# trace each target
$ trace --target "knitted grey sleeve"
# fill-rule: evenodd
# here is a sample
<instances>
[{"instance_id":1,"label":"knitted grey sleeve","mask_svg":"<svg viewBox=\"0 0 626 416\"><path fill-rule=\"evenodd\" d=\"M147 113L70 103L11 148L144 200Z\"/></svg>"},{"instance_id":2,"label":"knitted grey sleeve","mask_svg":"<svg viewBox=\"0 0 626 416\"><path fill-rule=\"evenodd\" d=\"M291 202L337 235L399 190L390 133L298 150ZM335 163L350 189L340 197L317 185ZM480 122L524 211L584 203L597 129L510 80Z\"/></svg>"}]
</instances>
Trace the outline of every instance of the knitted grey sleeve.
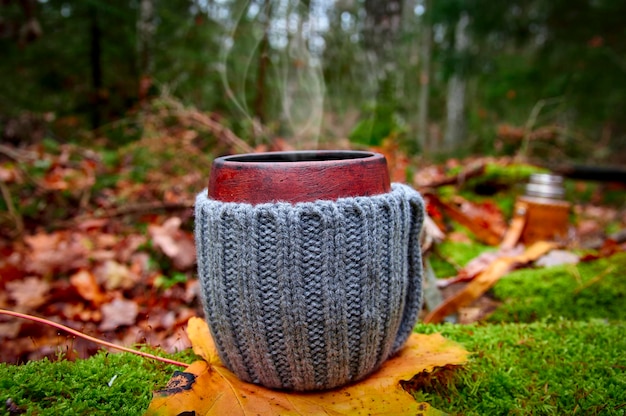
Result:
<instances>
[{"instance_id":1,"label":"knitted grey sleeve","mask_svg":"<svg viewBox=\"0 0 626 416\"><path fill-rule=\"evenodd\" d=\"M198 269L206 318L223 363L243 380L273 388L296 390L315 390L332 388L363 378L378 368L385 360L398 351L411 333L422 304L422 268L419 238L424 216L424 205L421 196L408 186L393 183L391 192L382 195L290 204L281 202L260 204L226 203L209 199L204 191L197 196L195 210Z\"/></svg>"}]
</instances>

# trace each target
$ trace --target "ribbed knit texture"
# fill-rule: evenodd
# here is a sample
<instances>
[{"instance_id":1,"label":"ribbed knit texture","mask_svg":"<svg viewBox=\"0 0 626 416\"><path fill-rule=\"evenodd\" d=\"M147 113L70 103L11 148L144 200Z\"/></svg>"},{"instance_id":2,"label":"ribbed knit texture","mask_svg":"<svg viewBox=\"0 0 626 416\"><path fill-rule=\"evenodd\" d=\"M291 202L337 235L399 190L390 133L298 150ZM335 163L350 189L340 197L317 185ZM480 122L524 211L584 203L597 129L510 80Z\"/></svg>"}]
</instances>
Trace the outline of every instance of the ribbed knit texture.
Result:
<instances>
[{"instance_id":1,"label":"ribbed knit texture","mask_svg":"<svg viewBox=\"0 0 626 416\"><path fill-rule=\"evenodd\" d=\"M424 215L423 200L417 192L405 185L393 184L391 192L381 195L291 204L279 202L256 205L220 202L207 198L206 191L197 195L195 211L198 268L206 317L223 363L243 380L273 388L296 390L315 390L333 388L363 378L375 370L401 347L411 333L421 307L422 270L419 237Z\"/></svg>"}]
</instances>

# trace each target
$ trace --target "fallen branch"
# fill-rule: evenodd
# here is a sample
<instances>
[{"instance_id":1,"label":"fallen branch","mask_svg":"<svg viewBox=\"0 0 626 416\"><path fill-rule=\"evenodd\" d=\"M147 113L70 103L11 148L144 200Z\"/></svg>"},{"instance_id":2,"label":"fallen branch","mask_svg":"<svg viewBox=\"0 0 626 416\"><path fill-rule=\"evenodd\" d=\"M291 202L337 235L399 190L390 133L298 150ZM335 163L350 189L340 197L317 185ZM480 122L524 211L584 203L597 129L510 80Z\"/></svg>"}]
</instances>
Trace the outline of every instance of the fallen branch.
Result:
<instances>
[{"instance_id":1,"label":"fallen branch","mask_svg":"<svg viewBox=\"0 0 626 416\"><path fill-rule=\"evenodd\" d=\"M188 367L188 364L136 350L121 346L89 336L71 328L49 320L30 315L3 309L0 309L0 314L6 315L28 320L50 326L64 331L70 334L109 348L115 349L137 355L146 358L152 359L169 364L184 367Z\"/></svg>"},{"instance_id":2,"label":"fallen branch","mask_svg":"<svg viewBox=\"0 0 626 416\"><path fill-rule=\"evenodd\" d=\"M470 166L464 169L460 172L453 176L436 179L428 183L420 184L419 188L428 189L437 188L448 185L460 185L464 183L469 179L474 177L481 176L485 171L487 163L485 162L481 162Z\"/></svg>"},{"instance_id":3,"label":"fallen branch","mask_svg":"<svg viewBox=\"0 0 626 416\"><path fill-rule=\"evenodd\" d=\"M617 182L626 183L626 168L619 166L605 166L583 165L551 164L548 164L546 167L554 172L571 179L575 179L602 182Z\"/></svg>"},{"instance_id":4,"label":"fallen branch","mask_svg":"<svg viewBox=\"0 0 626 416\"><path fill-rule=\"evenodd\" d=\"M4 155L16 162L15 168L21 173L22 177L29 181L38 189L46 191L49 190L36 179L21 165L23 164L32 163L39 159L39 157L35 152L17 149L4 145L0 144L0 155Z\"/></svg>"},{"instance_id":5,"label":"fallen branch","mask_svg":"<svg viewBox=\"0 0 626 416\"><path fill-rule=\"evenodd\" d=\"M19 211L18 212L13 203L12 196L9 189L4 182L0 181L0 192L4 200L8 210L8 216L14 224L15 228L15 233L18 238L22 238L24 231L24 224L23 219Z\"/></svg>"},{"instance_id":6,"label":"fallen branch","mask_svg":"<svg viewBox=\"0 0 626 416\"><path fill-rule=\"evenodd\" d=\"M424 320L424 323L439 323L447 316L470 304L481 296L489 289L503 276L515 268L535 260L551 250L557 248L559 244L544 241L540 241L527 248L524 253L517 256L509 257L503 257L496 260L486 269L470 282L464 289L447 299L438 307L427 315Z\"/></svg>"},{"instance_id":7,"label":"fallen branch","mask_svg":"<svg viewBox=\"0 0 626 416\"><path fill-rule=\"evenodd\" d=\"M246 153L253 153L254 149L241 139L234 134L230 129L213 120L207 115L197 112L187 112L185 115L192 120L206 128L219 139L226 143L239 149Z\"/></svg>"},{"instance_id":8,"label":"fallen branch","mask_svg":"<svg viewBox=\"0 0 626 416\"><path fill-rule=\"evenodd\" d=\"M470 261L463 267L457 267L457 275L449 278L441 279L437 279L437 286L440 288L444 288L454 284L471 281L490 266L495 261L500 258L508 258L520 255L523 251L523 247L521 245L514 248L501 248L497 251L490 251L484 252Z\"/></svg>"},{"instance_id":9,"label":"fallen branch","mask_svg":"<svg viewBox=\"0 0 626 416\"><path fill-rule=\"evenodd\" d=\"M167 211L174 210L189 209L194 207L194 201L172 202L164 202L159 201L155 202L138 203L122 206L111 209L102 214L97 216L97 218L110 218L134 214L141 214L164 210Z\"/></svg>"},{"instance_id":10,"label":"fallen branch","mask_svg":"<svg viewBox=\"0 0 626 416\"><path fill-rule=\"evenodd\" d=\"M95 220L114 218L129 215L138 215L156 212L159 211L174 211L194 208L194 201L170 202L164 202L158 201L153 202L139 203L121 206L105 210L92 214L84 214L55 224L56 227L64 227L77 224L88 220L97 219Z\"/></svg>"},{"instance_id":11,"label":"fallen branch","mask_svg":"<svg viewBox=\"0 0 626 416\"><path fill-rule=\"evenodd\" d=\"M254 149L229 129L213 119L209 116L197 110L185 108L181 103L168 96L165 96L161 99L174 109L174 113L179 116L184 117L206 128L215 136L220 140L230 145L238 148L245 153L253 153Z\"/></svg>"},{"instance_id":12,"label":"fallen branch","mask_svg":"<svg viewBox=\"0 0 626 416\"><path fill-rule=\"evenodd\" d=\"M23 163L30 162L34 161L38 159L37 153L31 151L19 150L10 146L0 144L0 153L8 157L18 163Z\"/></svg>"}]
</instances>

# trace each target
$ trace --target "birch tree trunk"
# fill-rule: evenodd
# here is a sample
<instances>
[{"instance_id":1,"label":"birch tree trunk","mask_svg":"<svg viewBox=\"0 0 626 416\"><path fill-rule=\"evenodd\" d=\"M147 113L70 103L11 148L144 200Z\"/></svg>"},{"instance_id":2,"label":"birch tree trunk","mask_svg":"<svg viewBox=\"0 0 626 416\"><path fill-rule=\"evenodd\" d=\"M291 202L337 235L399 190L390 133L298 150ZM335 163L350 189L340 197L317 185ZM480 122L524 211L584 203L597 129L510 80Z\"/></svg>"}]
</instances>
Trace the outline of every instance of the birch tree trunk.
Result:
<instances>
[{"instance_id":1,"label":"birch tree trunk","mask_svg":"<svg viewBox=\"0 0 626 416\"><path fill-rule=\"evenodd\" d=\"M466 122L465 113L466 79L465 74L461 71L457 70L451 77L448 83L447 96L447 113L446 132L444 138L444 150L451 150L458 147L462 143L465 136ZM467 13L462 13L455 28L455 45L454 49L457 56L461 56L465 54L469 48L470 42L468 31L468 27L470 19Z\"/></svg>"}]
</instances>

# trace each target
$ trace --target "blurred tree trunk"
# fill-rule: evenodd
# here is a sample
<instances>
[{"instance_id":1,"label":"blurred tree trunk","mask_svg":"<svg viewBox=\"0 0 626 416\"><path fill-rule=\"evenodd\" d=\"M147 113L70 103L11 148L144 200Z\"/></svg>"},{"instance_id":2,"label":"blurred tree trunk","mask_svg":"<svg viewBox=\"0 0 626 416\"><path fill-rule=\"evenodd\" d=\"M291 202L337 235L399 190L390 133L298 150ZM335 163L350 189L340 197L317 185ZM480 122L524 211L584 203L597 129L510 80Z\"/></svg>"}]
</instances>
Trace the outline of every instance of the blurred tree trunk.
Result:
<instances>
[{"instance_id":1,"label":"blurred tree trunk","mask_svg":"<svg viewBox=\"0 0 626 416\"><path fill-rule=\"evenodd\" d=\"M377 59L377 70L383 78L392 73L396 69L395 60L391 59L391 55L395 48L395 42L401 27L402 17L403 2L400 0L381 1L377 0L365 0L365 7L366 15L364 31L366 43L374 53Z\"/></svg>"},{"instance_id":2,"label":"blurred tree trunk","mask_svg":"<svg viewBox=\"0 0 626 416\"><path fill-rule=\"evenodd\" d=\"M446 132L444 138L444 150L452 150L458 147L462 143L466 133L465 107L466 91L466 75L462 69L457 69L450 78L448 82L447 97L447 113ZM463 59L470 46L470 39L468 31L468 27L470 19L467 13L463 11L456 25L455 30L454 52L457 58Z\"/></svg>"},{"instance_id":3,"label":"blurred tree trunk","mask_svg":"<svg viewBox=\"0 0 626 416\"><path fill-rule=\"evenodd\" d=\"M92 128L96 128L100 126L102 119L103 83L102 52L102 33L99 20L97 7L93 5L89 7L89 18L90 22L89 26L90 36L90 57L91 79L92 96L91 117Z\"/></svg>"},{"instance_id":4,"label":"blurred tree trunk","mask_svg":"<svg viewBox=\"0 0 626 416\"><path fill-rule=\"evenodd\" d=\"M137 24L137 52L138 60L139 80L138 87L139 85L138 97L140 104L145 104L152 86L153 58L153 50L154 36L156 32L155 3L156 0L140 0Z\"/></svg>"},{"instance_id":5,"label":"blurred tree trunk","mask_svg":"<svg viewBox=\"0 0 626 416\"><path fill-rule=\"evenodd\" d=\"M20 4L24 13L26 19L19 31L19 38L18 43L22 47L40 37L43 32L40 24L36 16L37 2L36 0L20 0Z\"/></svg>"},{"instance_id":6,"label":"blurred tree trunk","mask_svg":"<svg viewBox=\"0 0 626 416\"><path fill-rule=\"evenodd\" d=\"M264 0L262 5L259 7L261 8L260 15L263 20L264 26L263 36L259 48L259 59L256 83L256 94L254 106L255 114L262 124L266 122L266 113L265 111L267 94L266 88L267 82L267 73L269 62L269 34L270 24L272 17L272 5L271 0Z\"/></svg>"},{"instance_id":7,"label":"blurred tree trunk","mask_svg":"<svg viewBox=\"0 0 626 416\"><path fill-rule=\"evenodd\" d=\"M418 102L418 127L417 136L421 149L424 154L428 154L431 146L428 134L429 112L430 82L430 73L432 46L432 23L430 19L430 1L425 0L424 4L426 12L422 19L422 30L420 46L420 71L419 75L420 87Z\"/></svg>"},{"instance_id":8,"label":"blurred tree trunk","mask_svg":"<svg viewBox=\"0 0 626 416\"><path fill-rule=\"evenodd\" d=\"M366 13L364 25L364 41L374 62L373 70L376 75L378 86L376 97L376 107L372 123L373 127L369 140L369 145L379 145L383 139L392 133L394 112L397 104L396 89L398 78L398 67L396 58L398 38L402 22L403 0L382 1L378 0L365 0L364 4Z\"/></svg>"},{"instance_id":9,"label":"blurred tree trunk","mask_svg":"<svg viewBox=\"0 0 626 416\"><path fill-rule=\"evenodd\" d=\"M140 0L137 24L137 50L139 62L139 71L141 75L150 75L153 68L153 58L152 53L154 36L156 31L155 10L155 0Z\"/></svg>"}]
</instances>

